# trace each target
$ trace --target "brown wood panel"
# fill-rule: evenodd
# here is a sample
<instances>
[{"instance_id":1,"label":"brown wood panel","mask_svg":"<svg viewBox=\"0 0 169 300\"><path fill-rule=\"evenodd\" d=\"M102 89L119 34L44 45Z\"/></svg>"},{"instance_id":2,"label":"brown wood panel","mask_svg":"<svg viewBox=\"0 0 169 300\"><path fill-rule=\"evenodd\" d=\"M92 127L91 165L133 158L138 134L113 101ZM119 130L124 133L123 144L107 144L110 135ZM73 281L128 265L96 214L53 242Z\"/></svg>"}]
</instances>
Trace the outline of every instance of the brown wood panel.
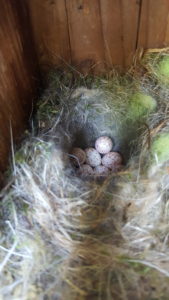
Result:
<instances>
[{"instance_id":1,"label":"brown wood panel","mask_svg":"<svg viewBox=\"0 0 169 300\"><path fill-rule=\"evenodd\" d=\"M27 11L25 6L18 0L17 2L8 0L0 0L0 171L4 171L7 167L8 157L11 148L10 127L11 127L14 137L18 137L22 132L31 110L32 106L33 97L36 87L36 74L37 69L36 68L35 57L33 53L33 46L31 43L31 36L25 23L27 22ZM21 18L18 17L21 13Z\"/></svg>"},{"instance_id":2,"label":"brown wood panel","mask_svg":"<svg viewBox=\"0 0 169 300\"><path fill-rule=\"evenodd\" d=\"M31 22L32 30L34 38L37 53L39 61L42 71L47 70L52 66L56 65L58 66L62 66L66 63L70 63L70 50L68 29L66 9L65 4L65 0L28 0L29 10Z\"/></svg>"},{"instance_id":3,"label":"brown wood panel","mask_svg":"<svg viewBox=\"0 0 169 300\"><path fill-rule=\"evenodd\" d=\"M169 0L142 0L142 6L141 13L140 26L138 40L138 48L142 47L146 49L149 48L159 48L164 47L169 45Z\"/></svg>"},{"instance_id":4,"label":"brown wood panel","mask_svg":"<svg viewBox=\"0 0 169 300\"><path fill-rule=\"evenodd\" d=\"M168 48L169 44L169 12L167 17L166 24L166 29L164 41L164 46L166 47L167 46Z\"/></svg>"},{"instance_id":5,"label":"brown wood panel","mask_svg":"<svg viewBox=\"0 0 169 300\"><path fill-rule=\"evenodd\" d=\"M72 63L76 68L84 73L93 71L102 72L104 69L105 58L104 51L104 47L102 27L101 21L100 10L100 5L99 0L66 0L70 38L71 52Z\"/></svg>"},{"instance_id":6,"label":"brown wood panel","mask_svg":"<svg viewBox=\"0 0 169 300\"><path fill-rule=\"evenodd\" d=\"M137 36L138 25L140 6L141 0L121 0L123 1L115 0L100 0L101 6L101 10L102 22L104 38L106 59L108 66L119 65L126 67L132 62L132 58L135 51Z\"/></svg>"}]
</instances>

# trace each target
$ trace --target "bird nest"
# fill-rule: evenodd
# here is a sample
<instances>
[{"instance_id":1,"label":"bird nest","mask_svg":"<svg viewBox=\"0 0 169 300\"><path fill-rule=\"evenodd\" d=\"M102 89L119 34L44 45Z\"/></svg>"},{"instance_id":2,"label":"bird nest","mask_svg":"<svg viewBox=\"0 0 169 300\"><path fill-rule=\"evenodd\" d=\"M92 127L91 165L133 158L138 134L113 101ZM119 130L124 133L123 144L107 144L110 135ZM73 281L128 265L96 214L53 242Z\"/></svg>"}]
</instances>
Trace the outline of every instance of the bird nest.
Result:
<instances>
[{"instance_id":1,"label":"bird nest","mask_svg":"<svg viewBox=\"0 0 169 300\"><path fill-rule=\"evenodd\" d=\"M109 76L103 78L91 77L75 77L70 73L51 72L48 86L39 101L37 113L33 121L34 126L13 157L9 183L1 193L2 199L0 206L1 219L0 250L1 261L0 266L0 294L2 299L67 299L71 300L108 299L134 299L168 299L169 289L168 285L169 269L169 193L169 163L168 104L169 88L161 83L161 79L147 71L142 59L141 71L120 76L114 72ZM102 136L108 136L114 143L114 150L123 156L123 168L99 179L92 176L82 177L71 163L70 155L73 147L87 148L93 147L96 140ZM148 56L145 63L148 65Z\"/></svg>"}]
</instances>

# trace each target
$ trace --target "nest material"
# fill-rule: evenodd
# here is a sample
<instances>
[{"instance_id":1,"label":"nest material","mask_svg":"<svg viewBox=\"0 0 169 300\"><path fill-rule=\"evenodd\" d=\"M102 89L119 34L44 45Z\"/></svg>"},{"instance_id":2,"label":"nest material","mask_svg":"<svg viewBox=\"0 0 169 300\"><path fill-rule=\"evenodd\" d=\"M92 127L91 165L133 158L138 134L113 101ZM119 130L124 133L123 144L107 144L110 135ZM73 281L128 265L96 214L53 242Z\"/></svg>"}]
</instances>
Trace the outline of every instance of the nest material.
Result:
<instances>
[{"instance_id":1,"label":"nest material","mask_svg":"<svg viewBox=\"0 0 169 300\"><path fill-rule=\"evenodd\" d=\"M150 79L135 81L125 77L119 79L115 76L110 80L96 79L93 83L94 90L82 89L73 89L69 86L64 86L59 82L60 90L55 90L56 84L51 84L52 88L47 90L48 98L50 102L49 111L51 118L44 116L46 104L40 104L38 121L41 131L38 136L29 138L15 156L16 161L14 165L15 181L12 188L4 197L1 203L1 251L0 278L1 282L0 293L2 299L67 299L71 300L108 299L127 299L132 300L168 299L169 255L168 233L169 228L168 215L168 192L169 184L168 165L167 161L159 162L158 153L154 153L151 146L157 135L168 130L167 96L161 98L162 92L155 96L154 89L154 82L150 85ZM126 168L121 172L110 176L103 183L79 178L69 163L68 150L75 144L88 146L94 139L104 133L113 137L118 148L122 153L128 146L130 155L126 155ZM159 110L141 114L132 123L130 115L130 96L139 91L144 92L151 91L151 96L156 99ZM55 98L60 98L56 105Z\"/></svg>"}]
</instances>

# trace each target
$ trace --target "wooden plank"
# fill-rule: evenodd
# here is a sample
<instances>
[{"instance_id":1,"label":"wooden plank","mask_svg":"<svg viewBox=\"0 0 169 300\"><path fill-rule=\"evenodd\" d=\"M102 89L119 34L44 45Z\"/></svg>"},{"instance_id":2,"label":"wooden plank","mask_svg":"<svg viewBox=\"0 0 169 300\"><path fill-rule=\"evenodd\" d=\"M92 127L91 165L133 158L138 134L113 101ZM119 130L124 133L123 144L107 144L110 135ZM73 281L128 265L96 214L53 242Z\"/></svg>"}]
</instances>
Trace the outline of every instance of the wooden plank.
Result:
<instances>
[{"instance_id":1,"label":"wooden plank","mask_svg":"<svg viewBox=\"0 0 169 300\"><path fill-rule=\"evenodd\" d=\"M123 0L123 20L123 34L124 46L125 66L129 66L132 63L133 59L133 55L135 54L137 39L139 21L139 17L141 1L139 0Z\"/></svg>"},{"instance_id":2,"label":"wooden plank","mask_svg":"<svg viewBox=\"0 0 169 300\"><path fill-rule=\"evenodd\" d=\"M32 107L33 96L34 96L36 85L36 74L37 68L32 51L33 47L31 43L31 37L28 33L28 29L25 28L23 32L21 30L23 24L19 18L19 10L22 9L22 17L26 19L26 16L19 0L17 4L9 0L0 0L0 63L1 61L0 68L0 171L4 171L7 165L8 157L11 147L10 127L12 130L14 138L18 137L22 132L27 120ZM29 53L25 51L25 47L28 47L29 43ZM25 36L27 39L23 40Z\"/></svg>"},{"instance_id":3,"label":"wooden plank","mask_svg":"<svg viewBox=\"0 0 169 300\"><path fill-rule=\"evenodd\" d=\"M32 28L36 49L39 61L42 71L47 70L52 66L62 66L66 63L70 63L70 50L68 29L66 9L64 0L28 0L29 10L31 21Z\"/></svg>"},{"instance_id":4,"label":"wooden plank","mask_svg":"<svg viewBox=\"0 0 169 300\"><path fill-rule=\"evenodd\" d=\"M108 66L119 65L125 67L129 66L132 61L133 55L135 52L137 36L138 26L138 22L140 6L140 1L134 0L121 0L123 1L115 0L100 0L101 6L101 13L103 30L104 38L106 59Z\"/></svg>"},{"instance_id":5,"label":"wooden plank","mask_svg":"<svg viewBox=\"0 0 169 300\"><path fill-rule=\"evenodd\" d=\"M70 63L78 70L84 73L93 72L101 72L105 71L105 61L108 66L117 65L128 66L132 60L132 56L135 51L136 42L140 0L70 0L28 0L31 21L34 39L40 64L42 66L42 70L47 69L54 65L60 66L64 65L63 61Z\"/></svg>"},{"instance_id":6,"label":"wooden plank","mask_svg":"<svg viewBox=\"0 0 169 300\"><path fill-rule=\"evenodd\" d=\"M98 72L102 72L104 69L105 56L104 55L104 46L102 28L101 24L100 7L98 0L66 0L70 38L72 62L75 67L79 70L84 73L92 72L93 71Z\"/></svg>"},{"instance_id":7,"label":"wooden plank","mask_svg":"<svg viewBox=\"0 0 169 300\"><path fill-rule=\"evenodd\" d=\"M115 65L124 65L124 57L123 40L122 17L121 4L122 3L117 0L112 1L108 0L102 0L100 1L101 5L101 13L103 30L105 47L106 57L107 64L110 66Z\"/></svg>"},{"instance_id":8,"label":"wooden plank","mask_svg":"<svg viewBox=\"0 0 169 300\"><path fill-rule=\"evenodd\" d=\"M161 48L169 45L169 1L167 0L143 0L142 2L142 6L140 23L140 27L138 41L138 48L144 47L145 49L150 48Z\"/></svg>"}]
</instances>

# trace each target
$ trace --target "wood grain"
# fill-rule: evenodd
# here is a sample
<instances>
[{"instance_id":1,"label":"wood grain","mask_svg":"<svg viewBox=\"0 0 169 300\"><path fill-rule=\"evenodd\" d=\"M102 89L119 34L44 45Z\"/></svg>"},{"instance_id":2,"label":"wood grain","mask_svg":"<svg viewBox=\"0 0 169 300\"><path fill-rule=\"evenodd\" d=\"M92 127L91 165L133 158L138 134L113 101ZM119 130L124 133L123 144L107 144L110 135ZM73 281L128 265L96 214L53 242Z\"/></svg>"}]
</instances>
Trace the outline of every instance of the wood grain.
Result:
<instances>
[{"instance_id":1,"label":"wood grain","mask_svg":"<svg viewBox=\"0 0 169 300\"><path fill-rule=\"evenodd\" d=\"M124 67L128 66L131 62L133 54L135 50L137 38L139 10L141 0L68 0L28 0L32 29L38 57L42 71L47 70L54 65L63 67L70 64L78 71L85 73L97 72L98 73L106 71L105 66L112 67L112 65L120 65Z\"/></svg>"},{"instance_id":2,"label":"wood grain","mask_svg":"<svg viewBox=\"0 0 169 300\"><path fill-rule=\"evenodd\" d=\"M31 48L31 37L26 26L22 32L22 18L26 18L25 11L21 4L19 9L22 15L21 19L19 19L19 12L16 4L14 1L4 0L0 0L0 63L0 137L0 170L3 171L6 169L11 146L10 128L12 131L14 139L15 138L21 135L29 116L31 110L33 98L35 94L36 84L36 67L35 58L32 52L33 44ZM29 40L24 38L29 37ZM18 1L18 6L20 1Z\"/></svg>"},{"instance_id":3,"label":"wood grain","mask_svg":"<svg viewBox=\"0 0 169 300\"><path fill-rule=\"evenodd\" d=\"M125 68L131 64L133 56L135 52L137 37L137 32L140 4L142 2L135 0L121 0L123 1L115 0L112 1L108 0L100 0L101 6L101 11L103 31L104 36L105 50L107 64L110 68L114 65L119 65Z\"/></svg>"},{"instance_id":4,"label":"wood grain","mask_svg":"<svg viewBox=\"0 0 169 300\"><path fill-rule=\"evenodd\" d=\"M140 23L140 27L138 37L138 48L139 48L143 47L144 49L153 48L160 48L165 47L169 45L169 1L167 0L143 0L142 2L142 6Z\"/></svg>"},{"instance_id":5,"label":"wood grain","mask_svg":"<svg viewBox=\"0 0 169 300\"><path fill-rule=\"evenodd\" d=\"M84 73L93 72L102 72L104 69L105 58L104 53L104 45L102 29L99 0L66 0L69 30L71 51L72 64L80 71Z\"/></svg>"},{"instance_id":6,"label":"wood grain","mask_svg":"<svg viewBox=\"0 0 169 300\"><path fill-rule=\"evenodd\" d=\"M65 2L64 0L28 0L30 19L37 53L40 66L42 71L49 70L51 66L55 66L55 65L63 67L66 63L70 63L70 50L68 29L66 9Z\"/></svg>"}]
</instances>

